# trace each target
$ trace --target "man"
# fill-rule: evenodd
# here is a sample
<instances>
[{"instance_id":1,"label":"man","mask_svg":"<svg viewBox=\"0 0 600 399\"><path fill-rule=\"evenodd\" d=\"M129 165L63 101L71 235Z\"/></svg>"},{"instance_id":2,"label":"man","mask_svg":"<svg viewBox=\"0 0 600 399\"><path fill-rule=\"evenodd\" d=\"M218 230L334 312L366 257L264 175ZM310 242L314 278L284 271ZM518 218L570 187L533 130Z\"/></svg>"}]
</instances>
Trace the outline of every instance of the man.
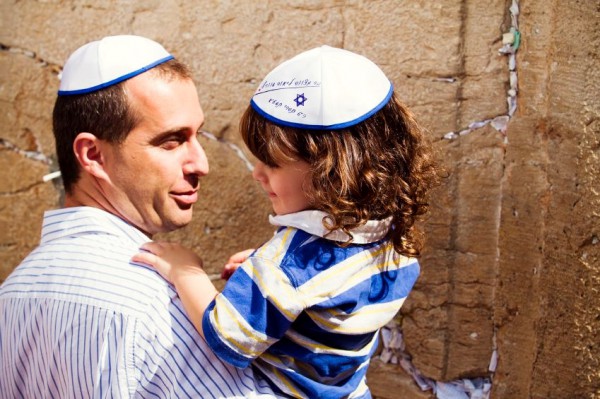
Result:
<instances>
[{"instance_id":1,"label":"man","mask_svg":"<svg viewBox=\"0 0 600 399\"><path fill-rule=\"evenodd\" d=\"M166 398L271 396L269 390L255 382L251 369L236 369L221 362L212 354L187 317L174 290L151 269L129 262L133 254L155 234L180 228L191 222L193 205L198 200L199 178L209 173L206 154L196 138L204 119L190 72L160 45L146 38L125 35L108 37L85 45L73 53L65 65L53 115L56 148L66 193L65 208L45 212L40 245L15 270L0 288L0 398L62 398L145 397Z\"/></svg>"}]
</instances>

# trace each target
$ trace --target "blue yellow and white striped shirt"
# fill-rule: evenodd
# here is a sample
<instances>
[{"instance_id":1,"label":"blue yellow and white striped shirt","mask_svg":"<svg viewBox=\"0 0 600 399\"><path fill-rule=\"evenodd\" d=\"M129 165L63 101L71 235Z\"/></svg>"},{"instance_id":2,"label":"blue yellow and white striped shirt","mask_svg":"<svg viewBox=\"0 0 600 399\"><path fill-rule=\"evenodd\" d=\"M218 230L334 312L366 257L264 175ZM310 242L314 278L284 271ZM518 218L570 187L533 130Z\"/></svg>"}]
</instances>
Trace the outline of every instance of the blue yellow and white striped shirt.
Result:
<instances>
[{"instance_id":1,"label":"blue yellow and white striped shirt","mask_svg":"<svg viewBox=\"0 0 600 399\"><path fill-rule=\"evenodd\" d=\"M252 365L256 372L269 381L273 388L293 397L316 398L370 398L365 376L370 359L377 345L378 330L394 317L413 286L419 274L418 260L399 256L385 237L389 227L389 221L369 221L367 225L353 232L354 244L343 247L338 245L338 241L345 241L345 233L337 231L324 238L327 233L322 224L324 213L317 211L304 211L270 218L272 223L281 226L272 239L253 253L231 277L224 290L211 304L203 319L203 330L208 343L218 356L237 367Z\"/></svg>"},{"instance_id":2,"label":"blue yellow and white striped shirt","mask_svg":"<svg viewBox=\"0 0 600 399\"><path fill-rule=\"evenodd\" d=\"M115 216L95 208L79 207L45 212L41 243L15 270L0 287L0 398L234 398L257 397L273 397L268 386L256 383L252 369L238 369L222 362L213 354L187 317L173 288L149 268L130 263L130 258L148 238L139 231Z\"/></svg>"}]
</instances>

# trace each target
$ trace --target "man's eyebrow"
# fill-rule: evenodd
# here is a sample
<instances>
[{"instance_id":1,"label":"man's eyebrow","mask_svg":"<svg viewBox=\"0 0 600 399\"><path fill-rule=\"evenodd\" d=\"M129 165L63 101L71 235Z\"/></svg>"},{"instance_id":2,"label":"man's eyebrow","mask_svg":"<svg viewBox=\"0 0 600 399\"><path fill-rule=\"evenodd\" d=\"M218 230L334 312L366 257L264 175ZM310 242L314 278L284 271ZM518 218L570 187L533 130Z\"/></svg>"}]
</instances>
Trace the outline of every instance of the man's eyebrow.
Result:
<instances>
[{"instance_id":1,"label":"man's eyebrow","mask_svg":"<svg viewBox=\"0 0 600 399\"><path fill-rule=\"evenodd\" d=\"M182 128L175 128L167 130L158 134L157 136L161 137L162 135L163 137L166 136L176 134L185 134L189 129L181 127Z\"/></svg>"}]
</instances>

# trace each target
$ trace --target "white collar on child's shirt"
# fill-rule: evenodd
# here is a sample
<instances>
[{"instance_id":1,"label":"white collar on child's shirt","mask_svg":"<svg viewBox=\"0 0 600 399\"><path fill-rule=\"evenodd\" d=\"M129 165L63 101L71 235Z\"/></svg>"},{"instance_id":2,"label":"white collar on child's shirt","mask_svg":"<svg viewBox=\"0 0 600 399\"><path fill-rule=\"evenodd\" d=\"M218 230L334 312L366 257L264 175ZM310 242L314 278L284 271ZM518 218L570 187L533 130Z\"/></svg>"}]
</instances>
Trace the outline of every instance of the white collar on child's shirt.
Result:
<instances>
[{"instance_id":1,"label":"white collar on child's shirt","mask_svg":"<svg viewBox=\"0 0 600 399\"><path fill-rule=\"evenodd\" d=\"M307 210L289 214L273 216L269 215L269 221L272 225L293 227L304 231L308 233L334 241L342 242L346 242L350 237L341 230L336 230L327 235L328 231L323 225L323 218L329 215L324 212L316 210ZM366 224L354 229L350 230L353 237L352 243L357 244L365 244L378 241L385 237L390 227L392 217L381 220L369 220Z\"/></svg>"}]
</instances>

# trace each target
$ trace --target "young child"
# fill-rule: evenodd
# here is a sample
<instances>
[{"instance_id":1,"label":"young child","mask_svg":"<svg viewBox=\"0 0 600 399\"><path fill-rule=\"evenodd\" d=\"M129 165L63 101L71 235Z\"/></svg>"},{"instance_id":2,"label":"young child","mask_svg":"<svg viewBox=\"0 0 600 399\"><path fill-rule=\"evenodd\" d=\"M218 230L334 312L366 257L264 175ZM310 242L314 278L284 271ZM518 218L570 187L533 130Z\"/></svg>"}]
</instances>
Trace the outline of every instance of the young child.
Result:
<instances>
[{"instance_id":1,"label":"young child","mask_svg":"<svg viewBox=\"0 0 600 399\"><path fill-rule=\"evenodd\" d=\"M267 75L254 95L240 123L241 136L257 160L253 175L271 200L275 215L269 221L278 228L272 239L256 250L233 256L223 274L232 274L222 292L218 293L203 270L201 260L194 253L175 244L150 242L134 260L152 265L175 286L193 323L219 357L237 367L251 367L278 392L286 396L305 398L371 398L365 376L378 341L378 330L395 316L418 277L421 245L414 223L428 208L426 194L438 177L429 144L411 114L398 100L389 81L381 70L367 58L342 49L323 46L300 54L280 65Z\"/></svg>"}]
</instances>

